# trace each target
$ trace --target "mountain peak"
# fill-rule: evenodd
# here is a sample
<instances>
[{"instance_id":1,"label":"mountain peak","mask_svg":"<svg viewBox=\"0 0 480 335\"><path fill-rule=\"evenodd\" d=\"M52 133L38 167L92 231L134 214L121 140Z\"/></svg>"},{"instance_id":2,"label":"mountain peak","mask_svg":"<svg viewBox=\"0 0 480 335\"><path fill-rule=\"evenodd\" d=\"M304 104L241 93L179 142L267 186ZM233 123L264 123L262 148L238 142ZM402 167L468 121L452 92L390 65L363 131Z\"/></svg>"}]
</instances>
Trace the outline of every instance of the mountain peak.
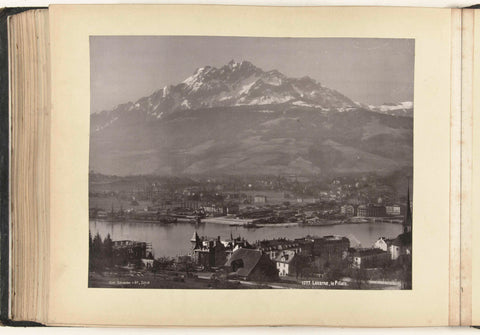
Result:
<instances>
[{"instance_id":1,"label":"mountain peak","mask_svg":"<svg viewBox=\"0 0 480 335\"><path fill-rule=\"evenodd\" d=\"M306 107L318 110L333 110L344 111L359 106L342 94L323 86L308 76L300 78L290 78L276 69L265 71L246 60L238 62L233 59L219 68L207 65L196 69L193 74L177 85L169 85L149 96L140 99L130 106L126 106L113 111L132 111L136 113L144 113L149 118L161 119L174 112L184 110L196 110L217 107L230 107L248 105L290 105L295 108Z\"/></svg>"},{"instance_id":2,"label":"mountain peak","mask_svg":"<svg viewBox=\"0 0 480 335\"><path fill-rule=\"evenodd\" d=\"M254 64L246 60L244 60L240 62L237 62L233 59L226 64L226 65L221 68L227 71L232 71L232 72L240 70L245 71L253 70L256 71L263 71L255 66Z\"/></svg>"}]
</instances>

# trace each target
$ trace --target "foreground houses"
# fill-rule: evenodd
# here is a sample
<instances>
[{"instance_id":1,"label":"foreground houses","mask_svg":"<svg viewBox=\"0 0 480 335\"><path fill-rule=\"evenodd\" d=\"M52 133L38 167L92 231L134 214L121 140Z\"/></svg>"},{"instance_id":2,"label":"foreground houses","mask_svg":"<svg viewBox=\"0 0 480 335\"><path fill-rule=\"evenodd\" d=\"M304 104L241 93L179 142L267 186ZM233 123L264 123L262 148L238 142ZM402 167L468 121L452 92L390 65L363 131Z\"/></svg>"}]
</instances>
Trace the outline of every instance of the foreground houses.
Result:
<instances>
[{"instance_id":1,"label":"foreground houses","mask_svg":"<svg viewBox=\"0 0 480 335\"><path fill-rule=\"evenodd\" d=\"M350 247L350 241L348 238L334 235L330 235L317 238L313 238L312 255L323 262L334 262L339 261L347 257L348 250Z\"/></svg>"},{"instance_id":2,"label":"foreground houses","mask_svg":"<svg viewBox=\"0 0 480 335\"><path fill-rule=\"evenodd\" d=\"M271 260L275 260L283 252L281 251L290 250L296 253L301 252L301 248L298 242L283 238L281 239L263 240L256 243L255 247L264 253L268 255Z\"/></svg>"},{"instance_id":3,"label":"foreground houses","mask_svg":"<svg viewBox=\"0 0 480 335\"><path fill-rule=\"evenodd\" d=\"M227 251L224 245L220 240L220 236L216 239L201 239L198 235L196 231L191 240L192 246L192 250L191 255L194 262L198 265L204 266L205 268L220 267L224 265L227 259Z\"/></svg>"},{"instance_id":4,"label":"foreground houses","mask_svg":"<svg viewBox=\"0 0 480 335\"><path fill-rule=\"evenodd\" d=\"M236 278L244 280L257 281L274 281L278 280L278 271L274 262L265 254L258 250L252 249L240 248L233 252L229 260L226 262L225 267L230 278Z\"/></svg>"},{"instance_id":5,"label":"foreground houses","mask_svg":"<svg viewBox=\"0 0 480 335\"><path fill-rule=\"evenodd\" d=\"M380 237L373 245L373 248L378 249L385 251L389 251L389 249L392 243L392 240L384 237Z\"/></svg>"},{"instance_id":6,"label":"foreground houses","mask_svg":"<svg viewBox=\"0 0 480 335\"><path fill-rule=\"evenodd\" d=\"M373 249L381 250L387 252L391 260L396 260L402 255L407 255L411 254L412 243L411 242L411 232L406 232L408 233L403 233L399 235L394 239L388 239L384 237L379 238L373 245Z\"/></svg>"},{"instance_id":7,"label":"foreground houses","mask_svg":"<svg viewBox=\"0 0 480 335\"><path fill-rule=\"evenodd\" d=\"M279 273L279 276L285 276L292 275L296 274L296 270L295 261L298 256L297 255L294 250L285 250L280 253L276 259L275 258L277 268Z\"/></svg>"},{"instance_id":8,"label":"foreground houses","mask_svg":"<svg viewBox=\"0 0 480 335\"><path fill-rule=\"evenodd\" d=\"M391 259L394 260L398 259L401 255L409 255L411 254L412 246L412 235L411 230L410 232L406 232L397 236L392 242L389 248L390 256L391 254Z\"/></svg>"},{"instance_id":9,"label":"foreground houses","mask_svg":"<svg viewBox=\"0 0 480 335\"><path fill-rule=\"evenodd\" d=\"M364 268L375 268L382 267L386 265L390 259L389 255L386 251L379 249L371 248L373 249L368 249L358 250L354 253L352 267L357 269Z\"/></svg>"},{"instance_id":10,"label":"foreground houses","mask_svg":"<svg viewBox=\"0 0 480 335\"><path fill-rule=\"evenodd\" d=\"M115 260L127 262L137 260L148 258L152 258L152 248L150 243L133 241L129 240L122 240L118 241L113 241L113 256Z\"/></svg>"}]
</instances>

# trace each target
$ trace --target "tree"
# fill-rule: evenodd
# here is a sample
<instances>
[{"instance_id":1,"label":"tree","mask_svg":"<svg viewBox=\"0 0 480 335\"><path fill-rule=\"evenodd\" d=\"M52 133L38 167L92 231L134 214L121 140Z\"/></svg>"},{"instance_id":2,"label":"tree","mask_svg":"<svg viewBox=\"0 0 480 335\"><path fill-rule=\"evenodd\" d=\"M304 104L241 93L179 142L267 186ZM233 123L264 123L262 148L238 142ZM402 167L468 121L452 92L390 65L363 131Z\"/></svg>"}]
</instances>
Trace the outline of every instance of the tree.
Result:
<instances>
[{"instance_id":1,"label":"tree","mask_svg":"<svg viewBox=\"0 0 480 335\"><path fill-rule=\"evenodd\" d=\"M303 255L297 254L294 259L294 265L296 274L296 278L305 276L307 268L309 268L310 264L310 261L308 257Z\"/></svg>"},{"instance_id":2,"label":"tree","mask_svg":"<svg viewBox=\"0 0 480 335\"><path fill-rule=\"evenodd\" d=\"M353 285L355 289L363 289L367 288L365 287L368 281L367 274L365 270L366 269L361 268L360 269L356 269L353 271L353 275L352 277L353 281Z\"/></svg>"},{"instance_id":3,"label":"tree","mask_svg":"<svg viewBox=\"0 0 480 335\"><path fill-rule=\"evenodd\" d=\"M93 241L90 229L89 231L89 271L93 271Z\"/></svg>"},{"instance_id":4,"label":"tree","mask_svg":"<svg viewBox=\"0 0 480 335\"><path fill-rule=\"evenodd\" d=\"M97 233L94 238L93 241L92 245L93 247L92 249L94 254L96 258L103 258L103 243L101 237L99 233Z\"/></svg>"},{"instance_id":5,"label":"tree","mask_svg":"<svg viewBox=\"0 0 480 335\"><path fill-rule=\"evenodd\" d=\"M104 238L103 245L104 259L106 264L109 266L112 266L113 264L113 242L110 236L110 234L109 233L105 239Z\"/></svg>"},{"instance_id":6,"label":"tree","mask_svg":"<svg viewBox=\"0 0 480 335\"><path fill-rule=\"evenodd\" d=\"M180 256L178 260L178 264L180 268L180 270L185 272L187 277L190 275L190 271L191 273L194 269L194 264L190 256Z\"/></svg>"},{"instance_id":7,"label":"tree","mask_svg":"<svg viewBox=\"0 0 480 335\"><path fill-rule=\"evenodd\" d=\"M92 244L92 249L91 247L92 252L91 256L92 264L92 270L95 271L102 270L104 267L104 252L103 243L99 233L97 233L93 239Z\"/></svg>"},{"instance_id":8,"label":"tree","mask_svg":"<svg viewBox=\"0 0 480 335\"><path fill-rule=\"evenodd\" d=\"M174 263L174 259L166 257L161 257L153 261L153 268L155 272L159 270L165 270L172 267Z\"/></svg>"}]
</instances>

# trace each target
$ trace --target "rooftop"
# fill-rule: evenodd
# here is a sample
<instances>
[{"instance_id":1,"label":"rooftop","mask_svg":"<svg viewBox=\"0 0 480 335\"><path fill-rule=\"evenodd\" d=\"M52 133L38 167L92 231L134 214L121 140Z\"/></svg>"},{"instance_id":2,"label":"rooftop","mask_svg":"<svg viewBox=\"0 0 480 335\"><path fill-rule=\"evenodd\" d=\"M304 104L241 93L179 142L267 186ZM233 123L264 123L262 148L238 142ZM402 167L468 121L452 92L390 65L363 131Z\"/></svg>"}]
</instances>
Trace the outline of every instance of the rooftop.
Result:
<instances>
[{"instance_id":1,"label":"rooftop","mask_svg":"<svg viewBox=\"0 0 480 335\"><path fill-rule=\"evenodd\" d=\"M231 257L229 259L224 266L231 266L234 261L241 260L243 263L243 267L239 268L236 272L237 275L247 277L253 270L258 263L262 256L262 252L260 250L240 248L232 253Z\"/></svg>"}]
</instances>

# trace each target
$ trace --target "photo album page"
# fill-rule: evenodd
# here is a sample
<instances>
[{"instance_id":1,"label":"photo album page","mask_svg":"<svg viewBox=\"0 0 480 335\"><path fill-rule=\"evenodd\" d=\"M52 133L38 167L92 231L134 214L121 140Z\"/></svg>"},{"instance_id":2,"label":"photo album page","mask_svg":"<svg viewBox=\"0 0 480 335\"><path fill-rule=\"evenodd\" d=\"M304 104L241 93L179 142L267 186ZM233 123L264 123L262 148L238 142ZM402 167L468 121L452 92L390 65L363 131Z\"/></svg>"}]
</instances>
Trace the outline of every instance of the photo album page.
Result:
<instances>
[{"instance_id":1,"label":"photo album page","mask_svg":"<svg viewBox=\"0 0 480 335\"><path fill-rule=\"evenodd\" d=\"M452 272L451 229L451 195L451 126L453 48L460 46L452 42L460 14L449 9L346 7L277 7L176 5L68 6L54 5L49 8L51 41L52 87L50 253L48 325L198 326L255 325L394 326L448 325L459 305Z\"/></svg>"}]
</instances>

